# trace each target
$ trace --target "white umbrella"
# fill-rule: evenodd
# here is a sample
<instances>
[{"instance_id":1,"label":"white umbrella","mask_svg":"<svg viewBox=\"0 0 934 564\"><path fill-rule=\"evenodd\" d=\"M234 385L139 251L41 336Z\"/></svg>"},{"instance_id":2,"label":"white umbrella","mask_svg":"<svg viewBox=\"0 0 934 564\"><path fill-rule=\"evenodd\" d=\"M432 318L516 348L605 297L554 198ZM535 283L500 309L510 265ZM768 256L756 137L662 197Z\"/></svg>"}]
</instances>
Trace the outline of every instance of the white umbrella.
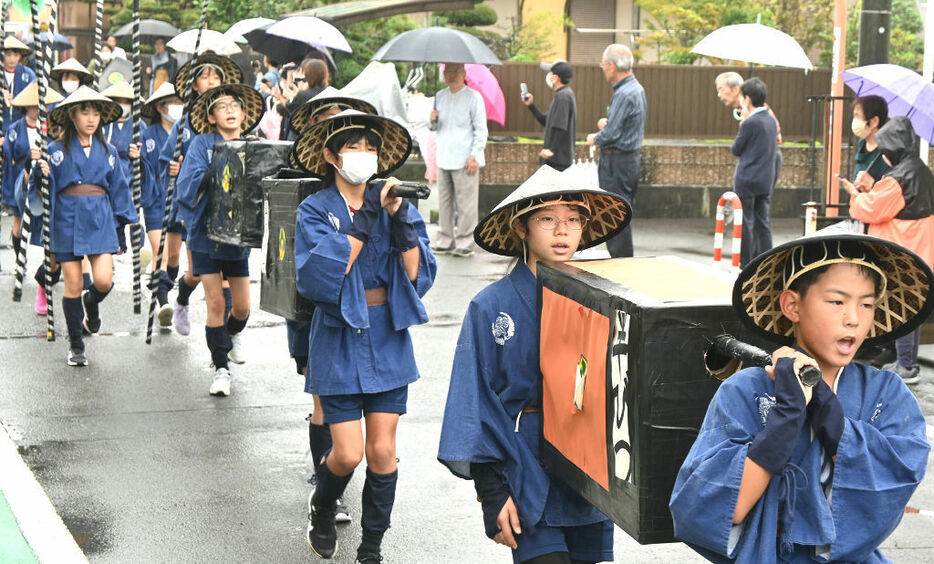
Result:
<instances>
[{"instance_id":1,"label":"white umbrella","mask_svg":"<svg viewBox=\"0 0 934 564\"><path fill-rule=\"evenodd\" d=\"M240 21L232 25L224 34L237 43L247 43L246 39L243 35L257 28L274 23L273 19L261 17L256 17Z\"/></svg>"},{"instance_id":2,"label":"white umbrella","mask_svg":"<svg viewBox=\"0 0 934 564\"><path fill-rule=\"evenodd\" d=\"M316 17L310 16L293 16L279 21L267 28L266 32L272 35L303 42L316 47L323 47L335 49L346 52L352 52L352 48L346 39L336 27Z\"/></svg>"},{"instance_id":3,"label":"white umbrella","mask_svg":"<svg viewBox=\"0 0 934 564\"><path fill-rule=\"evenodd\" d=\"M199 47L199 52L211 51L220 55L231 55L243 52L241 48L229 37L217 31L204 29L202 33L201 41ZM167 47L171 48L178 52L185 53L193 53L199 29L192 29L183 32L176 36L167 43Z\"/></svg>"},{"instance_id":4,"label":"white umbrella","mask_svg":"<svg viewBox=\"0 0 934 564\"><path fill-rule=\"evenodd\" d=\"M711 57L761 64L810 70L814 68L803 49L793 37L779 30L760 24L739 24L722 27L712 32L702 39L690 52Z\"/></svg>"}]
</instances>

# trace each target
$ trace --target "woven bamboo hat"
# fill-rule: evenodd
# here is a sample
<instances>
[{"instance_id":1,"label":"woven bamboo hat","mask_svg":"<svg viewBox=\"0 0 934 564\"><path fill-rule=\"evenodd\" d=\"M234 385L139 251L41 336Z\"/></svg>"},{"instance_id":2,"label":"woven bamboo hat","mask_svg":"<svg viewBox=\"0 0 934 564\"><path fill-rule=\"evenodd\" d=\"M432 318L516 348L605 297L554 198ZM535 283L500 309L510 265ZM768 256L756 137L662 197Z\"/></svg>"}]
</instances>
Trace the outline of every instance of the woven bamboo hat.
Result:
<instances>
[{"instance_id":1,"label":"woven bamboo hat","mask_svg":"<svg viewBox=\"0 0 934 564\"><path fill-rule=\"evenodd\" d=\"M161 103L169 99L177 97L173 84L167 81L162 83L144 103L140 112L142 117L149 120L156 120L159 116L157 106Z\"/></svg>"},{"instance_id":2,"label":"woven bamboo hat","mask_svg":"<svg viewBox=\"0 0 934 564\"><path fill-rule=\"evenodd\" d=\"M608 239L624 228L631 221L631 207L621 196L606 191L587 181L593 174L580 168L585 165L575 164L561 172L546 165L541 167L479 222L474 232L474 239L480 247L492 253L508 256L522 256L522 241L513 228L513 219L545 206L557 204L576 205L587 209L590 217L582 232L578 250L594 246Z\"/></svg>"},{"instance_id":3,"label":"woven bamboo hat","mask_svg":"<svg viewBox=\"0 0 934 564\"><path fill-rule=\"evenodd\" d=\"M814 235L800 238L774 248L755 258L740 274L735 283L733 293L733 308L745 324L758 334L782 344L792 344L794 325L781 312L779 296L796 279L806 272L824 266L841 263L862 265L879 274L882 282L876 303L875 320L864 343L872 345L892 340L911 332L927 318L934 306L931 291L934 275L923 259L898 244L882 239L865 235L818 232Z\"/></svg>"},{"instance_id":4,"label":"woven bamboo hat","mask_svg":"<svg viewBox=\"0 0 934 564\"><path fill-rule=\"evenodd\" d=\"M56 65L50 72L50 78L55 81L60 81L65 73L73 73L78 76L80 84L87 85L93 82L95 76L84 66L73 57Z\"/></svg>"},{"instance_id":5,"label":"woven bamboo hat","mask_svg":"<svg viewBox=\"0 0 934 564\"><path fill-rule=\"evenodd\" d=\"M80 86L77 90L67 97L50 113L49 120L52 125L63 127L69 118L68 113L72 106L79 105L83 103L94 103L100 108L101 114L101 126L116 120L122 115L122 109L117 103L87 86Z\"/></svg>"},{"instance_id":6,"label":"woven bamboo hat","mask_svg":"<svg viewBox=\"0 0 934 564\"><path fill-rule=\"evenodd\" d=\"M25 56L29 55L32 51L30 47L15 37L10 36L5 38L3 42L3 46L4 50L15 50L21 52Z\"/></svg>"},{"instance_id":7,"label":"woven bamboo hat","mask_svg":"<svg viewBox=\"0 0 934 564\"><path fill-rule=\"evenodd\" d=\"M309 122L318 114L335 106L341 110L353 109L364 113L377 114L376 108L370 103L360 99L343 95L339 89L328 86L318 94L306 102L291 115L290 122L291 129L299 134L309 126Z\"/></svg>"},{"instance_id":8,"label":"woven bamboo hat","mask_svg":"<svg viewBox=\"0 0 934 564\"><path fill-rule=\"evenodd\" d=\"M120 80L100 92L103 95L111 99L125 99L134 100L134 94L133 87L126 80Z\"/></svg>"},{"instance_id":9,"label":"woven bamboo hat","mask_svg":"<svg viewBox=\"0 0 934 564\"><path fill-rule=\"evenodd\" d=\"M190 74L194 69L198 74L206 66L213 67L221 76L222 84L242 83L242 72L235 62L226 57L211 53L206 53L196 57L182 65L176 75L174 83L175 89L181 99L185 100L188 96L188 86L190 78Z\"/></svg>"},{"instance_id":10,"label":"woven bamboo hat","mask_svg":"<svg viewBox=\"0 0 934 564\"><path fill-rule=\"evenodd\" d=\"M382 140L379 152L377 175L385 176L404 164L411 150L411 137L405 128L391 119L350 109L312 125L305 129L293 146L289 159L291 167L296 165L318 178L324 178L330 166L324 159L323 150L328 140L337 133L350 129L368 129L378 134Z\"/></svg>"},{"instance_id":11,"label":"woven bamboo hat","mask_svg":"<svg viewBox=\"0 0 934 564\"><path fill-rule=\"evenodd\" d=\"M211 108L216 101L223 97L234 97L241 103L244 115L243 121L241 125L241 131L245 133L252 130L256 127L263 115L263 100L259 92L248 86L241 84L225 84L209 90L199 97L192 106L190 117L191 125L195 132L199 134L216 131L216 127L208 121L208 116Z\"/></svg>"},{"instance_id":12,"label":"woven bamboo hat","mask_svg":"<svg viewBox=\"0 0 934 564\"><path fill-rule=\"evenodd\" d=\"M33 81L17 95L12 99L12 106L19 107L24 107L39 106L38 81ZM64 99L62 95L57 92L53 89L49 88L46 94L46 105L59 103Z\"/></svg>"}]
</instances>

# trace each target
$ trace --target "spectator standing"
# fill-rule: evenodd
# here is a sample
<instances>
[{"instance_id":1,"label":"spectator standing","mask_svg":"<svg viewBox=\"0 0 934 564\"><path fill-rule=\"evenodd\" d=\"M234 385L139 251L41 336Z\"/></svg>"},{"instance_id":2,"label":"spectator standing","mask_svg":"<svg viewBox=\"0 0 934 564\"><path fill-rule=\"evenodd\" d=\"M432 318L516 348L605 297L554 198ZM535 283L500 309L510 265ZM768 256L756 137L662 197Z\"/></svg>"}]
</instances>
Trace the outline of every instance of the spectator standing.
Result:
<instances>
[{"instance_id":1,"label":"spectator standing","mask_svg":"<svg viewBox=\"0 0 934 564\"><path fill-rule=\"evenodd\" d=\"M614 91L607 110L607 116L597 123L599 131L588 135L587 144L599 146L600 152L598 171L600 187L620 195L633 207L636 194L641 164L640 150L643 142L646 113L646 101L644 89L632 72L633 56L627 45L611 44L604 50L601 65L605 78L612 86ZM631 226L627 227L607 241L607 249L612 257L630 257L634 254Z\"/></svg>"},{"instance_id":2,"label":"spectator standing","mask_svg":"<svg viewBox=\"0 0 934 564\"><path fill-rule=\"evenodd\" d=\"M173 55L167 51L165 38L159 37L155 39L154 46L155 54L151 57L150 66L146 70L147 74L150 78L149 89L150 96L161 84L166 82L173 83L178 69L178 65L177 61Z\"/></svg>"},{"instance_id":3,"label":"spectator standing","mask_svg":"<svg viewBox=\"0 0 934 564\"><path fill-rule=\"evenodd\" d=\"M539 66L548 73L545 79L546 85L555 92L554 99L544 114L534 104L534 97L530 92L521 99L538 121L545 127L543 148L540 153L540 164L546 164L560 171L565 170L573 163L575 152L574 148L576 125L576 97L568 85L573 75L572 67L568 62L559 59L552 63L543 63Z\"/></svg>"},{"instance_id":4,"label":"spectator standing","mask_svg":"<svg viewBox=\"0 0 934 564\"><path fill-rule=\"evenodd\" d=\"M126 53L124 49L118 46L116 37L112 35L109 35L106 40L106 44L110 46L114 58L119 57L124 59L129 60Z\"/></svg>"},{"instance_id":5,"label":"spectator standing","mask_svg":"<svg viewBox=\"0 0 934 564\"><path fill-rule=\"evenodd\" d=\"M89 62L87 66L88 71L93 75L96 76L110 63L114 56L113 49L109 44L105 43L101 45L100 54L100 67L98 67L98 62L96 58L92 58Z\"/></svg>"},{"instance_id":6,"label":"spectator standing","mask_svg":"<svg viewBox=\"0 0 934 564\"><path fill-rule=\"evenodd\" d=\"M741 85L741 104L743 114L747 116L741 124L731 149L732 153L739 158L734 175L734 191L741 199L743 210L741 266L745 267L755 257L772 248L772 236L770 218L770 199L775 179L777 123L765 105L767 90L765 83L760 79L753 77Z\"/></svg>"},{"instance_id":7,"label":"spectator standing","mask_svg":"<svg viewBox=\"0 0 934 564\"><path fill-rule=\"evenodd\" d=\"M440 231L432 249L436 254L450 254L460 257L469 257L473 255L474 241L473 233L478 221L479 169L485 165L484 150L488 135L485 107L481 94L465 85L466 73L464 65L459 63L447 63L442 74L447 87L436 94L435 108L430 115L429 129L437 131L437 154Z\"/></svg>"},{"instance_id":8,"label":"spectator standing","mask_svg":"<svg viewBox=\"0 0 934 564\"><path fill-rule=\"evenodd\" d=\"M322 59L310 58L304 60L299 68L293 71L291 81L295 88L289 87L283 89L283 95L276 109L283 116L280 140L295 140L301 128L292 128L291 123L291 115L307 102L319 94L329 86L329 71L327 65Z\"/></svg>"}]
</instances>

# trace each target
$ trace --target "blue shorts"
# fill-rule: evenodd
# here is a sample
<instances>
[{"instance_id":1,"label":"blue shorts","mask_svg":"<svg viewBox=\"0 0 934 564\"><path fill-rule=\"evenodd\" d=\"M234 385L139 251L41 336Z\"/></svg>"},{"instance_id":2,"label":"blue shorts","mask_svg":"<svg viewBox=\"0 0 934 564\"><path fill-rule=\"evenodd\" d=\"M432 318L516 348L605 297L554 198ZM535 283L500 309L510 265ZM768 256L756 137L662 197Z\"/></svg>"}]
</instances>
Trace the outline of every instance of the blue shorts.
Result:
<instances>
[{"instance_id":1,"label":"blue shorts","mask_svg":"<svg viewBox=\"0 0 934 564\"><path fill-rule=\"evenodd\" d=\"M164 214L164 209L148 209L144 208L143 211L145 226L147 231L156 230L161 230L163 224ZM185 228L179 223L170 221L167 231L169 233L178 233L185 234Z\"/></svg>"},{"instance_id":2,"label":"blue shorts","mask_svg":"<svg viewBox=\"0 0 934 564\"><path fill-rule=\"evenodd\" d=\"M568 552L571 560L589 562L613 561L613 539L614 527L612 521L607 520L587 525L563 527L552 527L542 521L532 529L524 530L522 534L516 537L518 548L512 551L514 564L519 564L540 556L557 552Z\"/></svg>"},{"instance_id":3,"label":"blue shorts","mask_svg":"<svg viewBox=\"0 0 934 564\"><path fill-rule=\"evenodd\" d=\"M208 253L194 252L191 253L193 275L198 276L205 274L223 274L224 279L239 277L249 277L249 270L248 259L232 260L212 259Z\"/></svg>"},{"instance_id":4,"label":"blue shorts","mask_svg":"<svg viewBox=\"0 0 934 564\"><path fill-rule=\"evenodd\" d=\"M361 414L375 413L395 413L401 415L406 414L407 394L407 385L387 391L370 394L324 395L319 396L324 413L324 423L329 424L360 420Z\"/></svg>"},{"instance_id":5,"label":"blue shorts","mask_svg":"<svg viewBox=\"0 0 934 564\"><path fill-rule=\"evenodd\" d=\"M94 255L80 255L80 256L65 252L53 252L55 260L59 263L81 261L87 256L96 256ZM116 252L110 253L98 253L101 254L115 254Z\"/></svg>"}]
</instances>

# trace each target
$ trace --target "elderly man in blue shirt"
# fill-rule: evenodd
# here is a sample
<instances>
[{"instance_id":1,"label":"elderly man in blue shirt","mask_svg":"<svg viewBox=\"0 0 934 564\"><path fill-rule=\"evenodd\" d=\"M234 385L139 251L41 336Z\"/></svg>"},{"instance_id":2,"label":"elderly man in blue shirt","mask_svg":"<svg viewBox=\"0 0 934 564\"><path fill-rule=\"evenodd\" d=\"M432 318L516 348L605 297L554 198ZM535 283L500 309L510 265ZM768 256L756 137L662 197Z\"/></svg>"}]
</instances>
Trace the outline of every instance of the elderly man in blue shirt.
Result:
<instances>
[{"instance_id":1,"label":"elderly man in blue shirt","mask_svg":"<svg viewBox=\"0 0 934 564\"><path fill-rule=\"evenodd\" d=\"M614 91L607 110L607 117L598 121L598 132L587 135L588 144L600 147L600 157L598 168L600 187L621 195L632 206L635 198L641 166L640 151L643 141L646 116L646 101L644 89L632 73L633 57L631 50L626 45L612 44L604 50L601 66L606 79L612 86ZM631 227L627 227L606 242L611 257L631 257L634 253Z\"/></svg>"},{"instance_id":2,"label":"elderly man in blue shirt","mask_svg":"<svg viewBox=\"0 0 934 564\"><path fill-rule=\"evenodd\" d=\"M474 240L473 233L478 221L479 169L485 165L484 150L488 134L484 101L480 93L466 86L466 72L463 64L450 63L445 65L443 75L447 87L436 94L435 108L430 115L430 129L437 131L437 154L439 209L439 234L431 248L435 254L450 254L460 257L471 257L474 253Z\"/></svg>"}]
</instances>

